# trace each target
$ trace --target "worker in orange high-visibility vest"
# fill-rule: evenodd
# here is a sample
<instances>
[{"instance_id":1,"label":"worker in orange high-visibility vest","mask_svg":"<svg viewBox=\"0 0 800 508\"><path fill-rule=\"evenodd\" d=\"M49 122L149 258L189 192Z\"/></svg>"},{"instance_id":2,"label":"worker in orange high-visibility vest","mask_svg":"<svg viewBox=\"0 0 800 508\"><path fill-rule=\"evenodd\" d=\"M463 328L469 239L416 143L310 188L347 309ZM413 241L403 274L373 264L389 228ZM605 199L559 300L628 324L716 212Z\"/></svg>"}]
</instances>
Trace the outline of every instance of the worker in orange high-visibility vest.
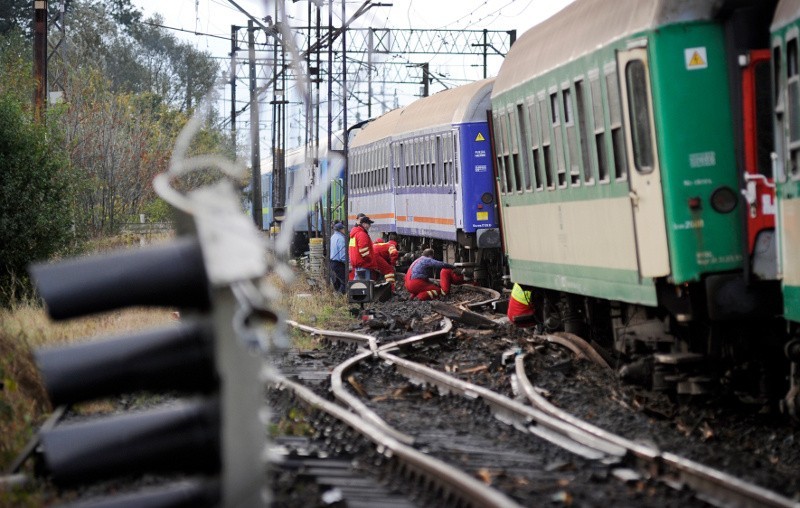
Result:
<instances>
[{"instance_id":1,"label":"worker in orange high-visibility vest","mask_svg":"<svg viewBox=\"0 0 800 508\"><path fill-rule=\"evenodd\" d=\"M394 290L395 276L393 267L381 257L374 252L374 245L368 233L370 227L374 222L367 216L362 216L359 220L357 225L352 229L350 234L349 251L350 261L352 268L349 279L353 280L357 272L364 271L363 278L370 280L376 280L379 275L383 275L384 279L391 284L392 291Z\"/></svg>"},{"instance_id":2,"label":"worker in orange high-visibility vest","mask_svg":"<svg viewBox=\"0 0 800 508\"><path fill-rule=\"evenodd\" d=\"M524 288L519 284L515 283L512 290L508 305L507 315L510 322L520 327L530 327L536 325L535 314L535 310L532 298L532 291Z\"/></svg>"}]
</instances>

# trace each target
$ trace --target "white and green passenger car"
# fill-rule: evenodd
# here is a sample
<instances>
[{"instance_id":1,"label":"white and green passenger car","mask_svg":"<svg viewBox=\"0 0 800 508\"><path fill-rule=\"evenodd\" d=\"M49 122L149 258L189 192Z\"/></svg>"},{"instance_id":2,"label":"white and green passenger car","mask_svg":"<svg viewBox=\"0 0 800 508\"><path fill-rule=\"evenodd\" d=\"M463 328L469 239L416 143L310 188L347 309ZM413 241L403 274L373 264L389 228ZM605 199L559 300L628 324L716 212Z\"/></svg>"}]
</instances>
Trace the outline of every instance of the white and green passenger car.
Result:
<instances>
[{"instance_id":1,"label":"white and green passenger car","mask_svg":"<svg viewBox=\"0 0 800 508\"><path fill-rule=\"evenodd\" d=\"M751 354L745 323L758 316L770 320L780 314L780 286L775 266L774 209L751 205L743 193L750 181L759 180L768 202L771 182L770 147L749 146L750 135L772 135L769 108L760 108L759 96L769 92L769 71L758 82L757 57L770 47L769 28L776 1L658 0L577 0L561 12L521 36L512 47L496 79L492 94L492 118L504 246L511 280L533 288L543 295L542 318L557 317L569 332L570 324L631 359L645 351L659 364L674 366L680 373L670 377L682 391L703 391L704 381L690 372L712 356L715 369L739 360L733 356Z\"/></svg>"}]
</instances>

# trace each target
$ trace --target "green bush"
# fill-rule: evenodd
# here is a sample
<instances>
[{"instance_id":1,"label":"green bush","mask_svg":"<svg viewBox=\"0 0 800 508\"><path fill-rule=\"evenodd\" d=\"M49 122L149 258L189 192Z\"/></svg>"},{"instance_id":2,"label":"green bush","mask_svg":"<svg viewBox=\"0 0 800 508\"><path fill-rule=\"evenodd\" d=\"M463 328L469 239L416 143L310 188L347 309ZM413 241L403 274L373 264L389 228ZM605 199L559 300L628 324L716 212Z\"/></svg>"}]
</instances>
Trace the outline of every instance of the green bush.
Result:
<instances>
[{"instance_id":1,"label":"green bush","mask_svg":"<svg viewBox=\"0 0 800 508\"><path fill-rule=\"evenodd\" d=\"M68 160L58 140L42 126L36 124L18 99L8 94L0 94L0 305L4 306L29 289L26 268L30 262L47 259L66 250L72 237L71 198L72 181Z\"/></svg>"}]
</instances>

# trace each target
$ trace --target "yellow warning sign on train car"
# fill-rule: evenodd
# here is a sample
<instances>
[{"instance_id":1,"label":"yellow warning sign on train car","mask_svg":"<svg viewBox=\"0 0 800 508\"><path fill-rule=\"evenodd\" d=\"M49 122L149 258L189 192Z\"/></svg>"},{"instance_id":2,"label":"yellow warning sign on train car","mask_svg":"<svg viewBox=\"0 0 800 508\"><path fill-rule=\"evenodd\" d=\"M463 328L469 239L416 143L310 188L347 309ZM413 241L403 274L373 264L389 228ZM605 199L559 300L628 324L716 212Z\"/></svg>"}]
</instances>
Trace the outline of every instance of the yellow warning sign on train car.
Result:
<instances>
[{"instance_id":1,"label":"yellow warning sign on train car","mask_svg":"<svg viewBox=\"0 0 800 508\"><path fill-rule=\"evenodd\" d=\"M485 137L479 132L476 137L475 140L476 141L485 141Z\"/></svg>"},{"instance_id":2,"label":"yellow warning sign on train car","mask_svg":"<svg viewBox=\"0 0 800 508\"><path fill-rule=\"evenodd\" d=\"M705 47L697 47L693 48L686 48L684 51L686 66L687 70L693 70L704 69L708 67L707 51Z\"/></svg>"}]
</instances>

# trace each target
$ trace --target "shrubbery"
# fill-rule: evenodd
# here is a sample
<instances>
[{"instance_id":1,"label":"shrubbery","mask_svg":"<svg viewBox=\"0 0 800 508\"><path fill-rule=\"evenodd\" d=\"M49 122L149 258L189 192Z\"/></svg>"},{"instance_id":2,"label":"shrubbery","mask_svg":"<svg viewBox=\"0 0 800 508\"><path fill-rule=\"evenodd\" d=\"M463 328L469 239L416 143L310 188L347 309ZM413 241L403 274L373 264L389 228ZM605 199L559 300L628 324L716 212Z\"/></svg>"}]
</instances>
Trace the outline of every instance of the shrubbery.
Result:
<instances>
[{"instance_id":1,"label":"shrubbery","mask_svg":"<svg viewBox=\"0 0 800 508\"><path fill-rule=\"evenodd\" d=\"M47 259L67 249L70 245L71 233L72 179L67 157L57 140L41 126L34 123L31 115L16 98L8 94L0 94L0 288L4 288L0 296L0 304L5 305L27 289L27 265L33 261Z\"/></svg>"}]
</instances>

